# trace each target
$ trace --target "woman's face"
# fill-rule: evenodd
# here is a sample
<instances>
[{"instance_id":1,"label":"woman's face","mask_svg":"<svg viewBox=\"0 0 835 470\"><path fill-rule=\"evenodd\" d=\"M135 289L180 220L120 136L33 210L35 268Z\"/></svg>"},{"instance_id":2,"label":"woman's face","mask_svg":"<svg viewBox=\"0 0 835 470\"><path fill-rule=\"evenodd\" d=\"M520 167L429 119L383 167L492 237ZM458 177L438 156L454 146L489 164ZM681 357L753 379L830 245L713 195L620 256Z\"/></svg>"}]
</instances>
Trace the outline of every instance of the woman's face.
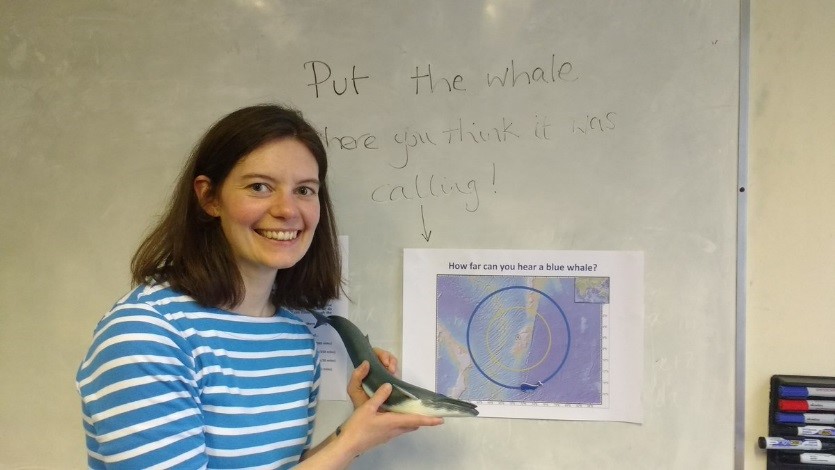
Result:
<instances>
[{"instance_id":1,"label":"woman's face","mask_svg":"<svg viewBox=\"0 0 835 470\"><path fill-rule=\"evenodd\" d=\"M211 193L211 182L206 176L197 176L194 185L202 206L208 214L219 218L222 230L232 250L242 275L246 278L251 276L274 275L277 270L291 267L301 259L310 247L320 215L318 165L312 153L296 139L286 138L264 144L240 160L229 174L217 192Z\"/></svg>"}]
</instances>

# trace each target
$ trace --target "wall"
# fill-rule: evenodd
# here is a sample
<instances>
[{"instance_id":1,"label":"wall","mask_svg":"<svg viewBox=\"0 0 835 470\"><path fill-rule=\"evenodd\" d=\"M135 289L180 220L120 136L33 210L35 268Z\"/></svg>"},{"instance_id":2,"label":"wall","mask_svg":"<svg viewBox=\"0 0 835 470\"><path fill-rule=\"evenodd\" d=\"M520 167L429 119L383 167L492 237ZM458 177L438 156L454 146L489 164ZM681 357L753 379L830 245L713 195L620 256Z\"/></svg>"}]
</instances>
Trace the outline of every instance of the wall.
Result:
<instances>
[{"instance_id":1,"label":"wall","mask_svg":"<svg viewBox=\"0 0 835 470\"><path fill-rule=\"evenodd\" d=\"M765 454L756 449L756 438L767 433L769 378L775 374L820 375L835 376L835 369L829 337L835 329L835 287L835 220L832 206L835 196L835 60L830 47L835 43L835 2L824 0L804 0L788 2L777 0L753 0L751 7L750 151L749 158L748 271L746 329L745 469L765 468Z\"/></svg>"}]
</instances>

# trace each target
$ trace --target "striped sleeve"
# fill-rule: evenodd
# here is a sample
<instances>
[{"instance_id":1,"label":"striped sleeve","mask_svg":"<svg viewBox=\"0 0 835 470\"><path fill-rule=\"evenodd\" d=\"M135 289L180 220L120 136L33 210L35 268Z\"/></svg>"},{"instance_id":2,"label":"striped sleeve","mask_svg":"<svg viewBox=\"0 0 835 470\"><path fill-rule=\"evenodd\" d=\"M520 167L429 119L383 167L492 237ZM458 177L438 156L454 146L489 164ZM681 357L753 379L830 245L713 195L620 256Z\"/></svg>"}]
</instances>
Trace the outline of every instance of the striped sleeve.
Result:
<instances>
[{"instance_id":1,"label":"striped sleeve","mask_svg":"<svg viewBox=\"0 0 835 470\"><path fill-rule=\"evenodd\" d=\"M78 370L77 387L81 396L87 442L89 467L95 469L142 469L171 468L194 469L207 467L202 418L199 409L199 394L194 377L194 362L189 345L163 316L146 305L125 303L118 306L99 323L90 350Z\"/></svg>"}]
</instances>

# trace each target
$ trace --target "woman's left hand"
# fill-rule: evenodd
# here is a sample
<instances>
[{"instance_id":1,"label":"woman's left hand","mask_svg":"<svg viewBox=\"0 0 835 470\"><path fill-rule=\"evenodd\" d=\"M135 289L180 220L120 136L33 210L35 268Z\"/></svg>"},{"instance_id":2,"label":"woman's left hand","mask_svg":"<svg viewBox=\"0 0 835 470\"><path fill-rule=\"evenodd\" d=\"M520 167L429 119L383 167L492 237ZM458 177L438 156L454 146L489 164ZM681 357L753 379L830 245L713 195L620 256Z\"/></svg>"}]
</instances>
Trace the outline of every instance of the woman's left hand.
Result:
<instances>
[{"instance_id":1,"label":"woman's left hand","mask_svg":"<svg viewBox=\"0 0 835 470\"><path fill-rule=\"evenodd\" d=\"M374 347L373 350L375 354L380 361L387 370L393 375L397 372L398 360L391 352L384 350L380 348Z\"/></svg>"},{"instance_id":2,"label":"woman's left hand","mask_svg":"<svg viewBox=\"0 0 835 470\"><path fill-rule=\"evenodd\" d=\"M370 365L365 361L353 371L348 386L348 394L352 402L355 409L359 407L369 399L362 387L362 381L367 375L370 369ZM393 375L397 372L398 359L390 352L374 346L373 351L385 368Z\"/></svg>"}]
</instances>

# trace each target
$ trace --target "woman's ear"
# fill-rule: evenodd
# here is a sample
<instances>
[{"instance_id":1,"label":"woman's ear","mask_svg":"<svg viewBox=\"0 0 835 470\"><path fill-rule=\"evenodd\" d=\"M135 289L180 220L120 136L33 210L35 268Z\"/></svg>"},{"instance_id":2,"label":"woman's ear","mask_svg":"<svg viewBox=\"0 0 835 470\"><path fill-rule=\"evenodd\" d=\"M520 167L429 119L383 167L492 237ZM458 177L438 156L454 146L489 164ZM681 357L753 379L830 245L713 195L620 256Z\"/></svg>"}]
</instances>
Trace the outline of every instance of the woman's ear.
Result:
<instances>
[{"instance_id":1,"label":"woman's ear","mask_svg":"<svg viewBox=\"0 0 835 470\"><path fill-rule=\"evenodd\" d=\"M207 176L201 175L195 178L193 186L196 196L200 205L207 214L212 217L219 217L219 212L217 200L215 193L213 190L211 181Z\"/></svg>"}]
</instances>

